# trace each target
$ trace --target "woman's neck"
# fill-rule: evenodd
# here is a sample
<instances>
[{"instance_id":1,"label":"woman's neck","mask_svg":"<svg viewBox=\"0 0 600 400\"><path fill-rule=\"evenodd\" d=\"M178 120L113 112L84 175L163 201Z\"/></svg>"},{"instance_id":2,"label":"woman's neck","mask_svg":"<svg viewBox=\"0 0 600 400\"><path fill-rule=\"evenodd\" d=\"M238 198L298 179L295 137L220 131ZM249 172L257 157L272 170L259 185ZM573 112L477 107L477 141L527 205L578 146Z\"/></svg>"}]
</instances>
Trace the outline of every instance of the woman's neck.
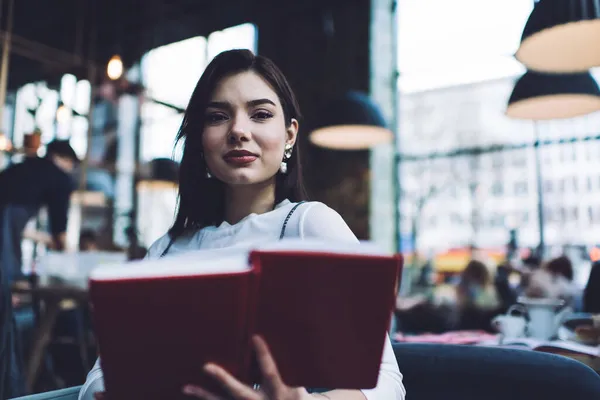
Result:
<instances>
[{"instance_id":1,"label":"woman's neck","mask_svg":"<svg viewBox=\"0 0 600 400\"><path fill-rule=\"evenodd\" d=\"M247 216L254 213L259 214L265 213L273 210L275 203L275 185L270 182L265 184L228 186L226 190L225 205L225 220L230 224L235 224Z\"/></svg>"}]
</instances>

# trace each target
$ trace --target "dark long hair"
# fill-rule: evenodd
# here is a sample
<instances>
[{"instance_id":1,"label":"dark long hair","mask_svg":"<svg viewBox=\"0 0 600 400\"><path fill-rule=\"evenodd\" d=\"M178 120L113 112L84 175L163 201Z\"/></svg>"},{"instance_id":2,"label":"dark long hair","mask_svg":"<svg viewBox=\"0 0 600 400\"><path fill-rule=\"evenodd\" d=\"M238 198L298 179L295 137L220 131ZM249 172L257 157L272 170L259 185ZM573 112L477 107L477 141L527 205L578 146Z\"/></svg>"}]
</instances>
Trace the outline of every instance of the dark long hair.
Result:
<instances>
[{"instance_id":1,"label":"dark long hair","mask_svg":"<svg viewBox=\"0 0 600 400\"><path fill-rule=\"evenodd\" d=\"M207 169L202 142L202 138L205 122L205 111L215 88L224 78L243 72L252 71L261 76L277 94L283 110L285 120L288 128L293 118L300 121L301 115L297 100L285 76L271 60L261 56L255 56L250 50L231 50L219 54L209 64L199 80L192 94L177 136L177 143L183 140L183 153L179 173L179 191L178 208L174 223L169 232L172 240L183 234L196 231L207 226L219 225L224 219L225 184L214 178L206 178ZM306 199L303 185L299 146L295 145L291 158L287 160L288 169L286 174L277 173L276 177L275 204L287 199L294 202Z\"/></svg>"}]
</instances>

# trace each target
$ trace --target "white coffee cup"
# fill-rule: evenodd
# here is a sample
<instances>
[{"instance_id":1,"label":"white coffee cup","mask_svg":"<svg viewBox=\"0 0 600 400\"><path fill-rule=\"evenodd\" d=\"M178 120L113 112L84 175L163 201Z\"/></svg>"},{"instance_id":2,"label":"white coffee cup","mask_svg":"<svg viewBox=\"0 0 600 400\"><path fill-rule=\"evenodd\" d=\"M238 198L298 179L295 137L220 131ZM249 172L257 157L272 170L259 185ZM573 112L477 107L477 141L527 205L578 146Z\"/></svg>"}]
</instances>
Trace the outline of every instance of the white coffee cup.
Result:
<instances>
[{"instance_id":1,"label":"white coffee cup","mask_svg":"<svg viewBox=\"0 0 600 400\"><path fill-rule=\"evenodd\" d=\"M526 310L521 305L515 305L509 309L505 315L499 315L492 320L492 326L500 332L504 338L517 338L524 337L526 334L527 321L525 315Z\"/></svg>"}]
</instances>

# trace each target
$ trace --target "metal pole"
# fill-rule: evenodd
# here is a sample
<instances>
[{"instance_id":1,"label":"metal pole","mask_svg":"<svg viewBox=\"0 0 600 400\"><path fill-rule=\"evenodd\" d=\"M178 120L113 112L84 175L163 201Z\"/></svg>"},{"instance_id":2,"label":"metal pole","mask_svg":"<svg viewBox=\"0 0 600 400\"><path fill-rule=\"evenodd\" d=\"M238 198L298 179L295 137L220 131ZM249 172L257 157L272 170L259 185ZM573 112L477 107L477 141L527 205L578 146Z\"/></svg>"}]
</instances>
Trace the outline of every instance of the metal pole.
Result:
<instances>
[{"instance_id":1,"label":"metal pole","mask_svg":"<svg viewBox=\"0 0 600 400\"><path fill-rule=\"evenodd\" d=\"M537 207L539 234L539 245L537 250L539 258L543 258L545 249L544 214L543 178L541 168L541 159L540 155L541 151L539 129L538 121L533 121L535 134L534 151L536 167L536 173L537 195L538 198Z\"/></svg>"},{"instance_id":2,"label":"metal pole","mask_svg":"<svg viewBox=\"0 0 600 400\"><path fill-rule=\"evenodd\" d=\"M96 1L91 1L91 13L89 46L88 47L88 79L91 88L90 95L90 102L88 114L88 127L87 134L86 153L81 165L81 172L79 185L79 189L81 193L85 192L87 185L87 175L89 164L89 160L91 152L91 145L94 125L93 125L94 103L97 91L97 79L98 73L97 66L95 62L96 50L97 28L98 30L96 18L97 5Z\"/></svg>"},{"instance_id":3,"label":"metal pole","mask_svg":"<svg viewBox=\"0 0 600 400\"><path fill-rule=\"evenodd\" d=\"M398 0L392 0L391 8L392 24L392 39L391 37L393 75L392 78L392 107L393 105L391 126L393 134L393 171L392 175L393 181L394 210L393 214L394 222L394 235L395 249L397 253L402 253L402 242L401 219L400 209L402 197L401 177L400 170L401 165L400 148L399 115L399 96L400 98L398 83L399 76L398 49Z\"/></svg>"},{"instance_id":4,"label":"metal pole","mask_svg":"<svg viewBox=\"0 0 600 400\"><path fill-rule=\"evenodd\" d=\"M0 130L3 126L4 108L5 108L8 79L8 73L10 57L10 47L12 39L13 20L14 0L9 0L8 6L7 25L6 32L3 38L2 58L0 72ZM0 2L0 7L3 5Z\"/></svg>"}]
</instances>

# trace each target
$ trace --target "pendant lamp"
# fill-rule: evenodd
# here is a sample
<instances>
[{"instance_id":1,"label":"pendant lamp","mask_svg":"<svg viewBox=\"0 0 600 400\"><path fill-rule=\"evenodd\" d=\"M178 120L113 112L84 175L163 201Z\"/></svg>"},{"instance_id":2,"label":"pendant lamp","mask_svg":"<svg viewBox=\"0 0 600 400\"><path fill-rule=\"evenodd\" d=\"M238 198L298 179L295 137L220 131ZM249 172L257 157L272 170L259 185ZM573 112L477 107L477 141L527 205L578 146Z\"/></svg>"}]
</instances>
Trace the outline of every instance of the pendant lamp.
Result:
<instances>
[{"instance_id":1,"label":"pendant lamp","mask_svg":"<svg viewBox=\"0 0 600 400\"><path fill-rule=\"evenodd\" d=\"M529 69L541 72L570 73L586 71L593 67L600 66L600 0L540 0L535 6L529 17L523 32L520 46L515 57Z\"/></svg>"},{"instance_id":2,"label":"pendant lamp","mask_svg":"<svg viewBox=\"0 0 600 400\"><path fill-rule=\"evenodd\" d=\"M317 128L311 132L309 139L312 143L320 147L338 150L365 150L380 144L393 142L393 133L387 126L381 111L368 95L357 92L350 92L333 101L322 109L317 120Z\"/></svg>"},{"instance_id":3,"label":"pendant lamp","mask_svg":"<svg viewBox=\"0 0 600 400\"><path fill-rule=\"evenodd\" d=\"M509 100L506 115L512 118L531 120L546 120L571 118L588 114L600 110L600 90L596 81L589 72L574 74L550 74L528 71L516 83Z\"/></svg>"}]
</instances>

